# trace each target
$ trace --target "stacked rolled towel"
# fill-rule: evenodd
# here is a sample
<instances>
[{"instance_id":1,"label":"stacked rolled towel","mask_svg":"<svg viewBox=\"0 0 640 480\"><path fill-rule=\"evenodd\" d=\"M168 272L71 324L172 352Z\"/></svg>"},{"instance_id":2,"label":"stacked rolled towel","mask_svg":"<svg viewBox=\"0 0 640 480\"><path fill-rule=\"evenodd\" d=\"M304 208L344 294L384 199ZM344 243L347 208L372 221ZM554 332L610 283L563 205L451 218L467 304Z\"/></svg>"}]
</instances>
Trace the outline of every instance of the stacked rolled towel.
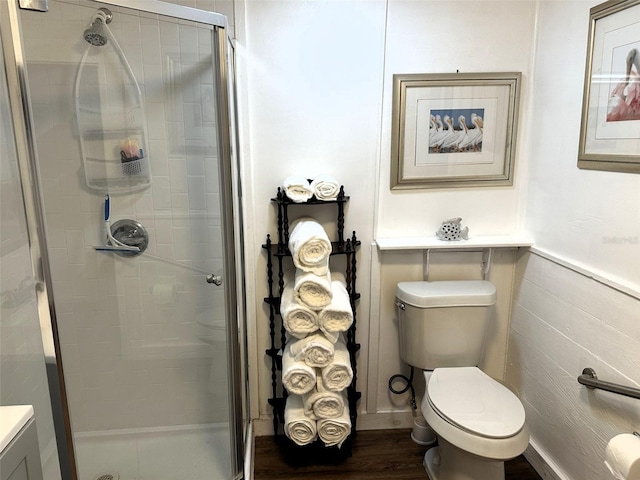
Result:
<instances>
[{"instance_id":1,"label":"stacked rolled towel","mask_svg":"<svg viewBox=\"0 0 640 480\"><path fill-rule=\"evenodd\" d=\"M347 406L340 417L327 419L319 419L317 422L317 434L327 447L336 445L340 447L350 434L351 428L351 422L349 413L349 409Z\"/></svg>"},{"instance_id":2,"label":"stacked rolled towel","mask_svg":"<svg viewBox=\"0 0 640 480\"><path fill-rule=\"evenodd\" d=\"M314 194L313 189L307 179L300 176L291 175L286 178L283 183L285 193L289 199L296 203L303 203L310 199Z\"/></svg>"},{"instance_id":3,"label":"stacked rolled towel","mask_svg":"<svg viewBox=\"0 0 640 480\"><path fill-rule=\"evenodd\" d=\"M329 259L332 249L332 245L324 228L316 221L310 218L305 217L297 220L292 224L293 228L289 237L288 247L292 255L294 266L304 272L311 272L317 275L326 275L329 269L328 267Z\"/></svg>"},{"instance_id":4,"label":"stacked rolled towel","mask_svg":"<svg viewBox=\"0 0 640 480\"><path fill-rule=\"evenodd\" d=\"M339 339L342 333L338 332L329 332L325 331L323 332L322 332L327 339L328 340L333 344L335 344Z\"/></svg>"},{"instance_id":5,"label":"stacked rolled towel","mask_svg":"<svg viewBox=\"0 0 640 480\"><path fill-rule=\"evenodd\" d=\"M334 273L330 275L332 279L331 284L332 297L331 302L318 313L318 327L325 333L330 333L343 332L347 331L353 322L353 314L350 297L346 289L344 275L338 273Z\"/></svg>"},{"instance_id":6,"label":"stacked rolled towel","mask_svg":"<svg viewBox=\"0 0 640 480\"><path fill-rule=\"evenodd\" d=\"M328 271L323 275L318 275L310 272L306 272L296 269L295 278L293 286L294 298L299 302L315 310L319 310L329 305L332 301L333 295L331 276Z\"/></svg>"},{"instance_id":7,"label":"stacked rolled towel","mask_svg":"<svg viewBox=\"0 0 640 480\"><path fill-rule=\"evenodd\" d=\"M341 184L333 177L326 174L316 176L311 183L311 187L315 195L318 200L327 201L335 200L338 196Z\"/></svg>"},{"instance_id":8,"label":"stacked rolled towel","mask_svg":"<svg viewBox=\"0 0 640 480\"><path fill-rule=\"evenodd\" d=\"M340 417L345 409L345 405L348 403L343 393L338 393L327 390L324 386L319 374L317 382L316 388L307 393L302 396L304 410L306 415L310 418L316 419L331 418L335 418Z\"/></svg>"},{"instance_id":9,"label":"stacked rolled towel","mask_svg":"<svg viewBox=\"0 0 640 480\"><path fill-rule=\"evenodd\" d=\"M301 395L317 388L317 380L316 369L306 364L304 360L296 361L294 357L291 353L291 344L288 344L282 353L282 383L288 392L294 394Z\"/></svg>"},{"instance_id":10,"label":"stacked rolled towel","mask_svg":"<svg viewBox=\"0 0 640 480\"><path fill-rule=\"evenodd\" d=\"M281 297L280 312L282 317L285 330L295 337L300 339L318 330L318 320L317 313L306 305L299 302L295 297L293 281L286 283Z\"/></svg>"},{"instance_id":11,"label":"stacked rolled towel","mask_svg":"<svg viewBox=\"0 0 640 480\"><path fill-rule=\"evenodd\" d=\"M330 364L334 357L334 346L322 333L317 333L296 341L291 342L292 338L287 339L287 343L291 354L296 361L304 361L308 366L321 368Z\"/></svg>"},{"instance_id":12,"label":"stacked rolled towel","mask_svg":"<svg viewBox=\"0 0 640 480\"><path fill-rule=\"evenodd\" d=\"M303 402L300 396L296 395L288 395L286 402L284 416L285 417L284 430L286 436L298 445L302 446L312 443L317 437L317 426L316 421L306 416L304 412Z\"/></svg>"},{"instance_id":13,"label":"stacked rolled towel","mask_svg":"<svg viewBox=\"0 0 640 480\"><path fill-rule=\"evenodd\" d=\"M351 365L349 353L343 338L341 338L334 344L334 357L330 364L322 368L320 376L324 388L329 391L338 392L343 390L350 385L353 379L353 371Z\"/></svg>"}]
</instances>

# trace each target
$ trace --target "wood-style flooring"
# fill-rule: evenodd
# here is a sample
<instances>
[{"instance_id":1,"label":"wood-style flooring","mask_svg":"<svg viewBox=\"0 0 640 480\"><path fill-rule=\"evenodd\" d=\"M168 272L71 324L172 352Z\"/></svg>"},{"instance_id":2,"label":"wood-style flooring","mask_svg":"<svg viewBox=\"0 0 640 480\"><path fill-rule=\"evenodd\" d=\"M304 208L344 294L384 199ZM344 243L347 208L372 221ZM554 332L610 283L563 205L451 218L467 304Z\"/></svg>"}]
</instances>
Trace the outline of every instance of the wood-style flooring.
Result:
<instances>
[{"instance_id":1,"label":"wood-style flooring","mask_svg":"<svg viewBox=\"0 0 640 480\"><path fill-rule=\"evenodd\" d=\"M427 476L422 464L425 448L414 443L410 437L411 429L390 430L358 431L355 437L352 448L352 455L336 464L330 463L307 465L289 451L273 436L257 437L255 442L254 473L255 480L316 480L329 479L352 480L380 480L384 479L403 480L427 480ZM505 463L506 480L543 480L522 456Z\"/></svg>"}]
</instances>

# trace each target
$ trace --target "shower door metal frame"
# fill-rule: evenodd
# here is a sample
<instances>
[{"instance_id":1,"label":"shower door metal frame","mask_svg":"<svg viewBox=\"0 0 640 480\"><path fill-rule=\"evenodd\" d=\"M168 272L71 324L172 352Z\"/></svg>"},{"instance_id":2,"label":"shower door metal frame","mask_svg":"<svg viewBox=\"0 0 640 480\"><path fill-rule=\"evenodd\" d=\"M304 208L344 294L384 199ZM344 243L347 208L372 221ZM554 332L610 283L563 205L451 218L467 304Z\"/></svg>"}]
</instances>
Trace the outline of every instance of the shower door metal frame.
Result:
<instances>
[{"instance_id":1,"label":"shower door metal frame","mask_svg":"<svg viewBox=\"0 0 640 480\"><path fill-rule=\"evenodd\" d=\"M34 123L28 95L28 84L26 66L21 36L20 18L17 1L0 1L0 24L9 98L27 228L35 291L52 412L61 474L63 479L77 479L77 471L64 377L60 354L60 345L57 328L55 302L53 296L52 281L45 229L45 223L40 180L38 176Z\"/></svg>"},{"instance_id":2,"label":"shower door metal frame","mask_svg":"<svg viewBox=\"0 0 640 480\"><path fill-rule=\"evenodd\" d=\"M0 27L10 103L28 231L30 252L36 290L36 297L55 428L60 466L63 480L77 480L78 476L61 357L45 228L43 201L38 173L34 124L29 98L27 72L21 35L18 0L0 1ZM213 26L212 38L215 42L213 67L217 88L217 100L219 164L225 274L225 310L228 352L231 459L232 475L234 479L244 478L242 389L241 384L241 363L237 319L243 317L238 306L234 220L231 130L229 108L235 107L229 103L229 76L232 63L228 56L233 52L227 52L227 21L225 15L154 0L104 0L90 0L96 3L125 8Z\"/></svg>"}]
</instances>

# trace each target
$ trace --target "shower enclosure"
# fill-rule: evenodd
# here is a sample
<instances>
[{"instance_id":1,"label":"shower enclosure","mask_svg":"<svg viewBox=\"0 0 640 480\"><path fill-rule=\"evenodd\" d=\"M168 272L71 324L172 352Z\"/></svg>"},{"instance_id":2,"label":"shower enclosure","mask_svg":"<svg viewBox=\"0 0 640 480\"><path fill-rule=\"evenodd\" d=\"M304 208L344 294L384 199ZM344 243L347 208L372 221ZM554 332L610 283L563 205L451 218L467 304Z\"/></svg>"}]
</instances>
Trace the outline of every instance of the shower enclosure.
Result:
<instances>
[{"instance_id":1,"label":"shower enclosure","mask_svg":"<svg viewBox=\"0 0 640 480\"><path fill-rule=\"evenodd\" d=\"M22 103L13 98L12 111L15 124L22 109L24 128L16 134L38 304L62 479L241 479L246 430L244 350L241 340L244 327L240 214L237 190L238 175L235 141L233 54L225 16L155 0L48 0L48 13L18 9L18 0L2 0L3 48L16 64L7 69L9 85L21 91Z\"/></svg>"}]
</instances>

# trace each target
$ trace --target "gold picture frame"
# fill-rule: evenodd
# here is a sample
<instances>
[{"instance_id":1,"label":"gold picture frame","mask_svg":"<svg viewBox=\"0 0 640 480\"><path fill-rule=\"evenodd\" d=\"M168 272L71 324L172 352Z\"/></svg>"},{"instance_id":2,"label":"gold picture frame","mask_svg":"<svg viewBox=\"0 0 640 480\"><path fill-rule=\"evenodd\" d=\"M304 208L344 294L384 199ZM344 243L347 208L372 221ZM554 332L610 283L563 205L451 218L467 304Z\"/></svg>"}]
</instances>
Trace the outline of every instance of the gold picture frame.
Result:
<instances>
[{"instance_id":1,"label":"gold picture frame","mask_svg":"<svg viewBox=\"0 0 640 480\"><path fill-rule=\"evenodd\" d=\"M508 186L513 184L516 139L521 72L499 72L495 73L412 74L397 74L393 76L392 141L391 148L391 189L412 189L462 187Z\"/></svg>"},{"instance_id":2,"label":"gold picture frame","mask_svg":"<svg viewBox=\"0 0 640 480\"><path fill-rule=\"evenodd\" d=\"M640 173L640 0L611 0L590 9L590 19L578 156L578 168L585 169L633 173Z\"/></svg>"}]
</instances>

